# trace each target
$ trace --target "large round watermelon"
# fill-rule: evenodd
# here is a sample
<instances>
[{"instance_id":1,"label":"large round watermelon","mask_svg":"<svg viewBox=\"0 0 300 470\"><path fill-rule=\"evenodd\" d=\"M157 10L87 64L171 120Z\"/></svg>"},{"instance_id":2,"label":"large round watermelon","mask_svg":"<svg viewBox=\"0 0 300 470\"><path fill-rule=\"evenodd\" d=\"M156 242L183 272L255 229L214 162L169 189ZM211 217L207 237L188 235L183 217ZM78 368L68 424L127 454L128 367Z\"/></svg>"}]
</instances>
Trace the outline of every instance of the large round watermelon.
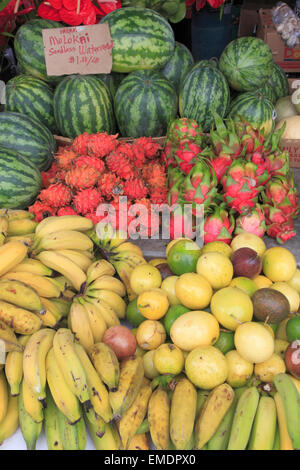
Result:
<instances>
[{"instance_id":1,"label":"large round watermelon","mask_svg":"<svg viewBox=\"0 0 300 470\"><path fill-rule=\"evenodd\" d=\"M230 99L230 92L228 84L223 74L213 65L205 64L203 67L196 64L186 76L181 86L179 96L179 110L180 116L196 120L204 132L209 131L214 123L214 119L213 114L215 113L224 118L228 110Z\"/></svg>"},{"instance_id":2,"label":"large round watermelon","mask_svg":"<svg viewBox=\"0 0 300 470\"><path fill-rule=\"evenodd\" d=\"M276 115L273 103L260 92L245 92L233 100L230 107L229 117L238 120L244 119L254 126L252 127L259 129L264 132L265 136L269 134L273 128Z\"/></svg>"},{"instance_id":3,"label":"large round watermelon","mask_svg":"<svg viewBox=\"0 0 300 470\"><path fill-rule=\"evenodd\" d=\"M127 76L127 74L112 72L111 73L105 74L100 74L94 75L98 78L102 79L109 89L113 98L114 98L115 95L119 85L123 79Z\"/></svg>"},{"instance_id":4,"label":"large round watermelon","mask_svg":"<svg viewBox=\"0 0 300 470\"><path fill-rule=\"evenodd\" d=\"M167 20L158 13L151 9L135 7L128 7L115 10L111 12L102 19L100 23L108 23L110 28L110 33L114 44L112 52L113 62L111 71L129 73L136 70L145 70L158 69L163 67L171 57L174 51L175 43L173 30Z\"/></svg>"},{"instance_id":5,"label":"large round watermelon","mask_svg":"<svg viewBox=\"0 0 300 470\"><path fill-rule=\"evenodd\" d=\"M66 137L73 138L80 134L86 132L90 134L98 132L106 132L112 135L116 130L112 98L111 94L105 83L92 75L69 75L62 80L55 90L54 95L54 114L57 125L61 135Z\"/></svg>"},{"instance_id":6,"label":"large round watermelon","mask_svg":"<svg viewBox=\"0 0 300 470\"><path fill-rule=\"evenodd\" d=\"M17 31L14 42L14 48L16 57L19 64L19 67L22 72L34 76L50 83L56 84L61 80L61 76L48 76L46 70L46 66L44 52L44 48L42 32L43 29L56 28L62 27L62 24L52 21L39 18L31 20L23 24Z\"/></svg>"},{"instance_id":7,"label":"large round watermelon","mask_svg":"<svg viewBox=\"0 0 300 470\"><path fill-rule=\"evenodd\" d=\"M165 136L169 122L176 117L178 106L178 98L175 90L173 86L161 73L154 71L137 71L131 73L125 78L121 82L115 96L115 113L118 125L122 136L138 138L142 136L153 137Z\"/></svg>"},{"instance_id":8,"label":"large round watermelon","mask_svg":"<svg viewBox=\"0 0 300 470\"><path fill-rule=\"evenodd\" d=\"M42 179L39 171L34 164L31 163L29 159L12 150L0 146L0 208L24 209L31 205L40 191L42 186Z\"/></svg>"},{"instance_id":9,"label":"large round watermelon","mask_svg":"<svg viewBox=\"0 0 300 470\"><path fill-rule=\"evenodd\" d=\"M269 79L268 84L270 84L273 89L275 96L276 101L281 98L289 95L290 93L289 87L289 83L286 75L284 71L278 64L274 63L273 71L271 76Z\"/></svg>"},{"instance_id":10,"label":"large round watermelon","mask_svg":"<svg viewBox=\"0 0 300 470\"><path fill-rule=\"evenodd\" d=\"M56 125L54 117L53 104L53 89L45 82L35 77L28 75L20 75L9 80L6 86L6 101L5 110L8 111L18 112L34 118L38 120L51 130L54 134L56 131Z\"/></svg>"},{"instance_id":11,"label":"large round watermelon","mask_svg":"<svg viewBox=\"0 0 300 470\"><path fill-rule=\"evenodd\" d=\"M179 88L182 81L185 77L194 64L194 60L191 52L185 45L175 41L175 47L174 52L172 56L165 66L165 67L161 69L161 73L172 83L175 88L177 92L179 92Z\"/></svg>"},{"instance_id":12,"label":"large round watermelon","mask_svg":"<svg viewBox=\"0 0 300 470\"><path fill-rule=\"evenodd\" d=\"M52 162L53 156L56 150L56 142L50 130L42 123L35 119L20 113L6 111L0 113L0 146L13 150L28 158L40 170L47 170L50 166Z\"/></svg>"},{"instance_id":13,"label":"large round watermelon","mask_svg":"<svg viewBox=\"0 0 300 470\"><path fill-rule=\"evenodd\" d=\"M224 74L232 88L239 91L251 91L260 88L271 76L273 69L274 63L271 49L265 42L258 38L252 37L241 37L230 42L225 48L221 55L219 62L219 67L222 73Z\"/></svg>"}]
</instances>

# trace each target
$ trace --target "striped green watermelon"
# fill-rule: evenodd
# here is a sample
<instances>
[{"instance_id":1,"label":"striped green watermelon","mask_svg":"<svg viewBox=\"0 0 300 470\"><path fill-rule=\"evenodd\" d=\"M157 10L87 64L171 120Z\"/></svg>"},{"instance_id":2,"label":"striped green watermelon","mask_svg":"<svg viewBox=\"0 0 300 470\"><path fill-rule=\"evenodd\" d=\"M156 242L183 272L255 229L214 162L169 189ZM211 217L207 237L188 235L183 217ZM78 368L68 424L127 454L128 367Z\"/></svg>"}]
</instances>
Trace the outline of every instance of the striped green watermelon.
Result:
<instances>
[{"instance_id":1,"label":"striped green watermelon","mask_svg":"<svg viewBox=\"0 0 300 470\"><path fill-rule=\"evenodd\" d=\"M185 45L175 41L175 47L174 52L172 56L165 66L165 67L161 69L161 73L172 83L175 88L177 92L179 92L179 88L182 81L185 77L194 64L194 60L191 52Z\"/></svg>"},{"instance_id":2,"label":"striped green watermelon","mask_svg":"<svg viewBox=\"0 0 300 470\"><path fill-rule=\"evenodd\" d=\"M110 28L110 33L114 44L112 52L113 62L111 71L129 73L136 70L149 70L162 68L169 60L174 52L175 42L173 30L167 20L158 13L151 9L135 7L127 7L115 10L111 12L102 19L100 23L108 23Z\"/></svg>"},{"instance_id":3,"label":"striped green watermelon","mask_svg":"<svg viewBox=\"0 0 300 470\"><path fill-rule=\"evenodd\" d=\"M151 137L165 136L169 122L176 117L178 106L178 98L175 90L173 86L161 73L154 71L141 71L133 72L123 79L115 95L115 113L118 125L122 136L137 138L142 136Z\"/></svg>"},{"instance_id":4,"label":"striped green watermelon","mask_svg":"<svg viewBox=\"0 0 300 470\"><path fill-rule=\"evenodd\" d=\"M238 91L253 91L261 87L271 76L273 69L274 63L271 49L265 42L258 38L252 37L240 37L230 42L225 48L221 55L219 62L219 67L222 73L224 74L232 88Z\"/></svg>"},{"instance_id":5,"label":"striped green watermelon","mask_svg":"<svg viewBox=\"0 0 300 470\"><path fill-rule=\"evenodd\" d=\"M245 119L256 128L264 131L265 136L269 134L273 128L274 124L274 120L276 115L273 103L260 92L245 92L233 100L230 107L229 117L230 117L236 120Z\"/></svg>"},{"instance_id":6,"label":"striped green watermelon","mask_svg":"<svg viewBox=\"0 0 300 470\"><path fill-rule=\"evenodd\" d=\"M40 172L32 162L27 158L12 150L0 146L0 208L24 209L31 205L42 188L42 180Z\"/></svg>"},{"instance_id":7,"label":"striped green watermelon","mask_svg":"<svg viewBox=\"0 0 300 470\"><path fill-rule=\"evenodd\" d=\"M213 115L215 112L224 118L229 108L230 98L230 90L227 82L223 74L213 65L205 64L205 66L200 66L196 64L185 78L181 86L179 96L179 112L181 117L196 120L204 132L209 131L214 123L214 119Z\"/></svg>"},{"instance_id":8,"label":"striped green watermelon","mask_svg":"<svg viewBox=\"0 0 300 470\"><path fill-rule=\"evenodd\" d=\"M9 80L6 86L6 101L5 110L8 111L18 112L37 119L38 120L51 130L52 134L56 132L56 125L54 117L53 104L53 89L45 82L35 77L28 75L20 75Z\"/></svg>"},{"instance_id":9,"label":"striped green watermelon","mask_svg":"<svg viewBox=\"0 0 300 470\"><path fill-rule=\"evenodd\" d=\"M276 101L281 98L289 95L290 93L288 80L286 75L284 71L278 64L274 63L273 71L268 83L270 84L274 91Z\"/></svg>"},{"instance_id":10,"label":"striped green watermelon","mask_svg":"<svg viewBox=\"0 0 300 470\"><path fill-rule=\"evenodd\" d=\"M0 146L13 150L28 158L40 171L48 169L52 162L53 156L56 150L56 142L50 130L43 124L37 120L24 114L8 111L0 112Z\"/></svg>"},{"instance_id":11,"label":"striped green watermelon","mask_svg":"<svg viewBox=\"0 0 300 470\"><path fill-rule=\"evenodd\" d=\"M92 75L69 75L62 80L55 90L54 95L54 114L57 125L61 135L66 137L73 138L85 132L92 134L98 132L105 132L112 134L116 131L115 118L114 114L112 97L110 91L103 81L98 79Z\"/></svg>"},{"instance_id":12,"label":"striped green watermelon","mask_svg":"<svg viewBox=\"0 0 300 470\"><path fill-rule=\"evenodd\" d=\"M114 98L115 95L118 87L121 82L121 81L128 75L124 73L120 73L112 72L108 74L100 74L94 75L98 78L102 79L109 89L113 98Z\"/></svg>"},{"instance_id":13,"label":"striped green watermelon","mask_svg":"<svg viewBox=\"0 0 300 470\"><path fill-rule=\"evenodd\" d=\"M62 24L52 21L39 18L31 20L23 24L17 31L14 42L14 48L16 57L19 64L19 67L22 72L36 77L50 83L57 84L61 80L62 76L48 76L46 70L42 32L42 29L57 28L61 28Z\"/></svg>"},{"instance_id":14,"label":"striped green watermelon","mask_svg":"<svg viewBox=\"0 0 300 470\"><path fill-rule=\"evenodd\" d=\"M268 99L275 105L277 100L276 101L276 97L274 89L270 86L269 82L267 82L260 88L254 91L257 93L261 93L264 97ZM243 94L245 93L238 93L237 97Z\"/></svg>"}]
</instances>

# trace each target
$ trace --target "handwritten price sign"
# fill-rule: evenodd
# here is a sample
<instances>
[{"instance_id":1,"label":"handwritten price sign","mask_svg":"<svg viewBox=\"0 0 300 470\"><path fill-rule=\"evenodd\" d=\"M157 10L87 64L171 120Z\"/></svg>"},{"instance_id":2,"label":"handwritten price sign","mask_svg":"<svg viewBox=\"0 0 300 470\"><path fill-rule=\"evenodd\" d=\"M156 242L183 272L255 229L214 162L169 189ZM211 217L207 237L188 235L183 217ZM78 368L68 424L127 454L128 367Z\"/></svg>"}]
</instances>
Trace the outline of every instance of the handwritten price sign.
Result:
<instances>
[{"instance_id":1,"label":"handwritten price sign","mask_svg":"<svg viewBox=\"0 0 300 470\"><path fill-rule=\"evenodd\" d=\"M49 29L42 30L43 37L45 58L47 73L50 76L54 76L74 74L89 74L110 73L112 66L112 53L113 43L108 24L99 24L95 25L81 26Z\"/></svg>"}]
</instances>

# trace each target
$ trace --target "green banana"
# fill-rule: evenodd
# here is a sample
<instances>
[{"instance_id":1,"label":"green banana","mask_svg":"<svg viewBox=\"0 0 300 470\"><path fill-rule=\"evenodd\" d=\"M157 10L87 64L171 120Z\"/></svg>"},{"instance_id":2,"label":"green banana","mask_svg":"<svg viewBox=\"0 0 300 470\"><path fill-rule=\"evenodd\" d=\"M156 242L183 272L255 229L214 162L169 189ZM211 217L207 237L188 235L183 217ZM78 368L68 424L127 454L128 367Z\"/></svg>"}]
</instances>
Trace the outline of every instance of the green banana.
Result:
<instances>
[{"instance_id":1,"label":"green banana","mask_svg":"<svg viewBox=\"0 0 300 470\"><path fill-rule=\"evenodd\" d=\"M274 441L276 429L276 423L277 417L276 406L273 398L269 396L261 396L258 405L252 429L248 446L248 450L272 450L273 448Z\"/></svg>"},{"instance_id":2,"label":"green banana","mask_svg":"<svg viewBox=\"0 0 300 470\"><path fill-rule=\"evenodd\" d=\"M227 450L242 450L246 449L249 439L258 404L259 400L259 393L256 387L250 387L242 393L238 401L236 409L234 414L233 421L228 444Z\"/></svg>"},{"instance_id":3,"label":"green banana","mask_svg":"<svg viewBox=\"0 0 300 470\"><path fill-rule=\"evenodd\" d=\"M25 410L22 386L20 389L20 393L18 402L19 422L20 427L22 435L26 444L27 450L35 450L37 441L41 433L42 429L42 422L36 423Z\"/></svg>"},{"instance_id":4,"label":"green banana","mask_svg":"<svg viewBox=\"0 0 300 470\"><path fill-rule=\"evenodd\" d=\"M45 431L48 448L48 450L64 450L60 434L59 427L59 421L58 414L61 413L57 407L50 392L49 388L47 388L46 395L46 407L44 411L45 427Z\"/></svg>"},{"instance_id":5,"label":"green banana","mask_svg":"<svg viewBox=\"0 0 300 470\"><path fill-rule=\"evenodd\" d=\"M86 444L86 432L85 425L83 417L78 421L74 424L70 424L68 418L60 412L58 414L58 425L62 443L64 450L85 450Z\"/></svg>"},{"instance_id":6,"label":"green banana","mask_svg":"<svg viewBox=\"0 0 300 470\"><path fill-rule=\"evenodd\" d=\"M271 450L280 450L280 433L278 424L277 423L275 434L273 446L273 449Z\"/></svg>"},{"instance_id":7,"label":"green banana","mask_svg":"<svg viewBox=\"0 0 300 470\"><path fill-rule=\"evenodd\" d=\"M202 407L204 404L209 394L209 391L205 390L198 390L197 395L196 413L196 419L198 417Z\"/></svg>"},{"instance_id":8,"label":"green banana","mask_svg":"<svg viewBox=\"0 0 300 470\"><path fill-rule=\"evenodd\" d=\"M300 449L300 395L294 383L290 377L285 373L280 373L273 378L273 382L282 400L284 408L285 413L288 432L293 445L294 449Z\"/></svg>"},{"instance_id":9,"label":"green banana","mask_svg":"<svg viewBox=\"0 0 300 470\"><path fill-rule=\"evenodd\" d=\"M149 432L149 423L147 418L146 417L139 427L136 432L136 434L143 434Z\"/></svg>"},{"instance_id":10,"label":"green banana","mask_svg":"<svg viewBox=\"0 0 300 470\"><path fill-rule=\"evenodd\" d=\"M105 432L103 436L99 437L93 424L86 418L86 424L91 438L95 446L96 450L110 450L115 451L121 449L121 441L116 431L114 422L108 423L105 424Z\"/></svg>"}]
</instances>

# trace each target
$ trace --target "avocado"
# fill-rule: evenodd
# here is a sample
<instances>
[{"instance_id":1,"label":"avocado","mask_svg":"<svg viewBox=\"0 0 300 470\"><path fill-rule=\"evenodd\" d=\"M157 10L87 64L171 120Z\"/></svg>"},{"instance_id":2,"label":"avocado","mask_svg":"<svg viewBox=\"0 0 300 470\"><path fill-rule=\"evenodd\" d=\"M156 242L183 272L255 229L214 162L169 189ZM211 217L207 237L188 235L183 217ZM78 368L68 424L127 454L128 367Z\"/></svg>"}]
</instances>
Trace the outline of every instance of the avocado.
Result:
<instances>
[{"instance_id":1,"label":"avocado","mask_svg":"<svg viewBox=\"0 0 300 470\"><path fill-rule=\"evenodd\" d=\"M256 319L260 321L267 321L270 323L278 323L285 319L289 315L290 311L290 307L289 302L285 295L280 292L270 288L263 288L257 290L252 297L253 307L253 314Z\"/></svg>"}]
</instances>

